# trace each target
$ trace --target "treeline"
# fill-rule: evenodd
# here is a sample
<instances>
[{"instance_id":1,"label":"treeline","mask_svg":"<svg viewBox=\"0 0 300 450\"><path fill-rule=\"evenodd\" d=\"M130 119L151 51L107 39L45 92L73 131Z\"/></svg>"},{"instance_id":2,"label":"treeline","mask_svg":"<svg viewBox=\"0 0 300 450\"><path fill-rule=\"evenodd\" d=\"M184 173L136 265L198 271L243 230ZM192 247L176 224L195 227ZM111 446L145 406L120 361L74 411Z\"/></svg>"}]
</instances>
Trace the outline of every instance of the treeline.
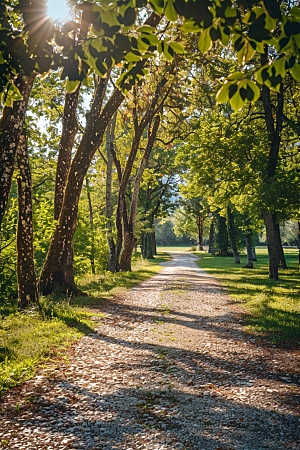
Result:
<instances>
[{"instance_id":1,"label":"treeline","mask_svg":"<svg viewBox=\"0 0 300 450\"><path fill-rule=\"evenodd\" d=\"M269 277L277 279L279 264L285 265L278 224L287 219L298 219L299 204L298 149L299 124L297 112L299 69L298 55L294 35L285 27L285 23L298 23L299 9L296 5L283 6L278 2L266 2L252 10L253 2L244 2L241 7L229 8L227 2L214 5L200 1L184 2L179 1L155 2L84 3L76 5L73 21L55 26L46 16L46 1L18 1L12 6L0 0L3 38L0 44L1 69L0 172L1 185L0 202L2 289L5 297L15 273L5 255L9 252L9 261L16 261L18 293L21 308L37 302L39 294L47 295L57 291L75 295L83 294L76 285L75 275L86 266L94 273L104 267L111 271L131 270L131 258L139 236L143 256L151 258L155 249L153 226L155 217L171 214L177 207L174 197L179 182L178 175L185 179L180 188L184 197L208 199L205 206L216 219L221 241L225 239L222 223L229 213L241 215L249 249L253 232L263 219L266 229L270 262ZM203 240L204 215L198 211L197 220L200 247ZM37 125L39 119L48 130L42 133ZM229 224L228 239L233 237ZM10 250L16 241L16 253ZM12 188L13 176L17 185Z\"/></svg>"}]
</instances>

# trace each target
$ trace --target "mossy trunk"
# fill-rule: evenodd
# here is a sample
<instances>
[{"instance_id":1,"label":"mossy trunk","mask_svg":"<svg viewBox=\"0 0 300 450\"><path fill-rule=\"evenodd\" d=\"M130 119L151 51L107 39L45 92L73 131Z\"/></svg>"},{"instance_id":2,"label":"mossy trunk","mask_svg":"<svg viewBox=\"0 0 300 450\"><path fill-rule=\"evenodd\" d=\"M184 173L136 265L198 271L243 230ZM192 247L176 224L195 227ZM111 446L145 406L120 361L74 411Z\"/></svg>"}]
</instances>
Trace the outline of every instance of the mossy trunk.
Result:
<instances>
[{"instance_id":1,"label":"mossy trunk","mask_svg":"<svg viewBox=\"0 0 300 450\"><path fill-rule=\"evenodd\" d=\"M28 152L27 139L24 133L20 138L17 153L17 165L19 173L17 178L18 194L18 205L19 209L18 214L17 241L17 269L18 291L18 296L20 308L23 309L33 305L37 305L39 302L35 269L34 261L33 238L33 220L32 207L31 184L31 176Z\"/></svg>"},{"instance_id":2,"label":"mossy trunk","mask_svg":"<svg viewBox=\"0 0 300 450\"><path fill-rule=\"evenodd\" d=\"M19 101L14 101L12 107L4 106L0 122L0 229L4 214L6 210L13 176L15 158L19 143L20 138L22 131L29 98L35 77L35 75L29 78L19 73L15 82L15 83L23 97L23 99Z\"/></svg>"},{"instance_id":3,"label":"mossy trunk","mask_svg":"<svg viewBox=\"0 0 300 450\"><path fill-rule=\"evenodd\" d=\"M76 287L74 279L73 256L73 238L76 228L77 217L79 200L84 180L89 167L94 155L102 141L107 126L110 121L112 116L122 102L124 98L123 94L117 89L100 113L103 99L99 95L98 103L92 107L90 119L71 165L65 190L64 198L59 219L46 259L40 278L40 291L45 295L50 294L57 288L68 293L68 295L80 295L83 293ZM103 97L106 89L103 89Z\"/></svg>"}]
</instances>

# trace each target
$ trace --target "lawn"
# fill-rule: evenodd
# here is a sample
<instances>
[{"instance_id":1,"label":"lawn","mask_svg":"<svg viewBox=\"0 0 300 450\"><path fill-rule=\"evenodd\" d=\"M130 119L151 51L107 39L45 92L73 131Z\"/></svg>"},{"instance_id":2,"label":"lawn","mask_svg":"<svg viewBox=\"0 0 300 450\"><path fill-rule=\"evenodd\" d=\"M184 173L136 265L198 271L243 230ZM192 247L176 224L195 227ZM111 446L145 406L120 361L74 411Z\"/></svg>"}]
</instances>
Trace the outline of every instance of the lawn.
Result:
<instances>
[{"instance_id":1,"label":"lawn","mask_svg":"<svg viewBox=\"0 0 300 450\"><path fill-rule=\"evenodd\" d=\"M168 260L169 256L165 254L160 255L151 261L144 261L138 253L133 259L132 272L121 272L114 274L107 272L97 275L88 275L76 281L83 291L88 292L88 296L71 299L59 297L41 298L41 308L32 308L22 312L17 311L17 300L0 304L0 393L8 389L33 376L38 365L57 357L64 357L62 350L71 343L94 330L93 316L103 316L90 310L89 306L93 307L98 306L106 299L126 290L159 272L162 268L158 263Z\"/></svg>"},{"instance_id":2,"label":"lawn","mask_svg":"<svg viewBox=\"0 0 300 450\"><path fill-rule=\"evenodd\" d=\"M182 251L186 252L189 251L190 247L191 246L157 246L157 250L160 254L161 252L178 251Z\"/></svg>"},{"instance_id":3,"label":"lawn","mask_svg":"<svg viewBox=\"0 0 300 450\"><path fill-rule=\"evenodd\" d=\"M256 249L258 262L254 262L254 269L243 268L246 264L246 255L241 255L241 264L235 264L232 257L222 257L212 256L208 254L198 253L201 259L198 263L200 267L221 280L223 285L227 287L234 302L243 306L245 310L249 312L246 317L249 328L256 332L268 335L274 342L291 341L299 341L300 335L300 301L299 280L300 268L298 262L298 249L285 249L285 253L288 269L280 271L279 280L275 281L268 278L268 255L266 249Z\"/></svg>"}]
</instances>

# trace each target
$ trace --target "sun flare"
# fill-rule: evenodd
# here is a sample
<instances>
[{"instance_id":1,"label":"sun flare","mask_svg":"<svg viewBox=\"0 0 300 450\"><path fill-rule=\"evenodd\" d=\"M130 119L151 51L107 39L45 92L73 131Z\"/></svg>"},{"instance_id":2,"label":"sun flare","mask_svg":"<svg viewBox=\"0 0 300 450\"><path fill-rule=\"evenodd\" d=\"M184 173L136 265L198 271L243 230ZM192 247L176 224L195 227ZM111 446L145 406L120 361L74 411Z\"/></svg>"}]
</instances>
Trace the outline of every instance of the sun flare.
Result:
<instances>
[{"instance_id":1,"label":"sun flare","mask_svg":"<svg viewBox=\"0 0 300 450\"><path fill-rule=\"evenodd\" d=\"M48 16L55 22L63 21L66 20L69 14L70 9L67 5L65 1L66 0L48 0Z\"/></svg>"}]
</instances>

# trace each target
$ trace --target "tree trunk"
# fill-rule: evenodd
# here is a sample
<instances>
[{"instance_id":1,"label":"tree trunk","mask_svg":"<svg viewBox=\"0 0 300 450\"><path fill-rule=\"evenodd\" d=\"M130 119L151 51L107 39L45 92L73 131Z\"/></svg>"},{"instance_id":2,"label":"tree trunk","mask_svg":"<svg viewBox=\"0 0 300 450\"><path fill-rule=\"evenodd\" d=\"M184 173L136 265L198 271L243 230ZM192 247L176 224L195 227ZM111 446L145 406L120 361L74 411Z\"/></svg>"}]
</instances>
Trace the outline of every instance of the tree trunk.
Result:
<instances>
[{"instance_id":1,"label":"tree trunk","mask_svg":"<svg viewBox=\"0 0 300 450\"><path fill-rule=\"evenodd\" d=\"M202 216L198 216L197 219L198 232L199 244L199 250L202 251L203 249L203 218Z\"/></svg>"},{"instance_id":2,"label":"tree trunk","mask_svg":"<svg viewBox=\"0 0 300 450\"><path fill-rule=\"evenodd\" d=\"M273 213L273 220L275 225L276 235L276 241L278 254L280 262L280 267L284 269L287 269L287 266L283 249L282 244L280 232L280 228L279 224L276 223L275 215Z\"/></svg>"},{"instance_id":3,"label":"tree trunk","mask_svg":"<svg viewBox=\"0 0 300 450\"><path fill-rule=\"evenodd\" d=\"M210 253L214 255L215 253L214 235L214 222L212 218L210 226L209 241L209 248L208 253Z\"/></svg>"},{"instance_id":4,"label":"tree trunk","mask_svg":"<svg viewBox=\"0 0 300 450\"><path fill-rule=\"evenodd\" d=\"M21 74L18 74L15 84L24 98L19 101L14 101L12 107L4 107L2 116L0 120L0 194L0 229L4 213L5 213L9 196L14 168L14 162L19 143L19 141L23 127L29 99L35 77L34 74L30 79Z\"/></svg>"},{"instance_id":5,"label":"tree trunk","mask_svg":"<svg viewBox=\"0 0 300 450\"><path fill-rule=\"evenodd\" d=\"M299 254L298 258L299 264L300 266L300 221L297 222L298 226L298 241L299 245L298 243L299 249Z\"/></svg>"},{"instance_id":6,"label":"tree trunk","mask_svg":"<svg viewBox=\"0 0 300 450\"><path fill-rule=\"evenodd\" d=\"M92 274L95 274L95 245L94 232L93 213L91 198L91 196L89 190L89 186L88 177L86 177L87 191L88 202L89 208L89 216L91 235L91 249L90 260L91 264Z\"/></svg>"},{"instance_id":7,"label":"tree trunk","mask_svg":"<svg viewBox=\"0 0 300 450\"><path fill-rule=\"evenodd\" d=\"M153 232L151 236L152 236L152 251L153 255L157 255L156 241L155 226L153 228Z\"/></svg>"},{"instance_id":8,"label":"tree trunk","mask_svg":"<svg viewBox=\"0 0 300 450\"><path fill-rule=\"evenodd\" d=\"M104 83L102 95L97 97L97 103L92 106L90 119L71 165L65 190L65 193L58 224L51 243L41 275L40 282L40 290L45 295L51 294L58 286L60 290L67 292L70 295L82 295L82 292L76 287L74 279L73 259L73 238L76 228L78 208L78 204L83 183L86 174L94 155L102 141L107 126L113 115L124 99L124 95L117 89L106 104L101 114L100 112L106 85L105 80L102 78L99 83Z\"/></svg>"},{"instance_id":9,"label":"tree trunk","mask_svg":"<svg viewBox=\"0 0 300 450\"><path fill-rule=\"evenodd\" d=\"M278 252L277 243L277 239L278 237L276 227L272 213L264 213L264 221L266 229L267 242L269 258L269 278L277 280L278 278L278 271L280 260Z\"/></svg>"},{"instance_id":10,"label":"tree trunk","mask_svg":"<svg viewBox=\"0 0 300 450\"><path fill-rule=\"evenodd\" d=\"M245 233L246 240L247 258L247 266L246 264L245 268L253 269L252 252L252 248L251 237L252 233L250 229L247 229Z\"/></svg>"},{"instance_id":11,"label":"tree trunk","mask_svg":"<svg viewBox=\"0 0 300 450\"><path fill-rule=\"evenodd\" d=\"M58 224L52 240L40 278L40 288L42 293L46 295L52 293L56 287L75 295L79 295L83 293L76 287L74 280L74 272L71 266L73 254L73 238L76 228L79 198L85 176L93 158L102 141L106 129L113 115L117 110L125 98L123 94L117 88L114 92L102 110L102 107L107 85L108 77L100 79L95 94L93 103L90 111L87 117L87 122L85 130L78 148L73 159L69 172L62 206ZM145 25L156 26L162 18L153 12L150 17L145 21Z\"/></svg>"},{"instance_id":12,"label":"tree trunk","mask_svg":"<svg viewBox=\"0 0 300 450\"><path fill-rule=\"evenodd\" d=\"M78 123L76 115L77 108L80 88L80 84L74 93L66 93L64 109L62 121L63 127L59 146L56 176L55 190L54 211L54 219L58 220L60 213L68 175L71 163L72 151L76 135L78 131Z\"/></svg>"},{"instance_id":13,"label":"tree trunk","mask_svg":"<svg viewBox=\"0 0 300 450\"><path fill-rule=\"evenodd\" d=\"M117 250L117 247L114 241L112 229L112 201L111 197L112 193L112 173L113 161L112 152L114 151L115 139L115 129L117 117L117 111L113 117L111 123L108 127L106 131L106 153L107 157L106 186L106 193L105 197L106 205L106 233L109 251L108 262L107 270L114 273L118 270L118 262L119 254ZM119 225L118 236L121 232L121 243L122 241L122 227Z\"/></svg>"},{"instance_id":14,"label":"tree trunk","mask_svg":"<svg viewBox=\"0 0 300 450\"><path fill-rule=\"evenodd\" d=\"M228 232L230 243L234 258L235 262L236 263L240 263L240 259L238 253L236 243L236 237L235 228L234 217L232 211L230 207L227 207L228 228Z\"/></svg>"},{"instance_id":15,"label":"tree trunk","mask_svg":"<svg viewBox=\"0 0 300 450\"><path fill-rule=\"evenodd\" d=\"M151 131L148 131L148 140L146 148L135 178L134 186L130 210L129 221L124 220L124 246L120 261L120 270L131 270L131 259L134 246L137 240L134 236L134 233L139 190L142 177L150 156L156 137L160 122L160 117L158 114L155 119L154 124ZM146 257L153 260L152 245L151 238L147 238ZM124 204L125 204L125 191L121 192L121 186L120 188L120 197L122 194ZM138 146L142 134L140 132L140 136L137 141ZM164 84L161 83L161 88ZM123 211L125 211L125 205Z\"/></svg>"},{"instance_id":16,"label":"tree trunk","mask_svg":"<svg viewBox=\"0 0 300 450\"><path fill-rule=\"evenodd\" d=\"M218 225L217 242L219 251L219 255L222 257L228 256L228 239L226 222L226 218L218 214Z\"/></svg>"},{"instance_id":17,"label":"tree trunk","mask_svg":"<svg viewBox=\"0 0 300 450\"><path fill-rule=\"evenodd\" d=\"M33 221L32 208L31 185L31 176L28 153L27 139L24 133L20 138L17 153L17 163L19 174L17 179L18 191L18 202L19 208L18 217L17 240L17 270L19 306L23 309L39 303L36 276L34 262L33 237Z\"/></svg>"},{"instance_id":18,"label":"tree trunk","mask_svg":"<svg viewBox=\"0 0 300 450\"><path fill-rule=\"evenodd\" d=\"M255 246L252 245L251 247L252 257L252 261L257 261L256 250L255 251Z\"/></svg>"}]
</instances>

